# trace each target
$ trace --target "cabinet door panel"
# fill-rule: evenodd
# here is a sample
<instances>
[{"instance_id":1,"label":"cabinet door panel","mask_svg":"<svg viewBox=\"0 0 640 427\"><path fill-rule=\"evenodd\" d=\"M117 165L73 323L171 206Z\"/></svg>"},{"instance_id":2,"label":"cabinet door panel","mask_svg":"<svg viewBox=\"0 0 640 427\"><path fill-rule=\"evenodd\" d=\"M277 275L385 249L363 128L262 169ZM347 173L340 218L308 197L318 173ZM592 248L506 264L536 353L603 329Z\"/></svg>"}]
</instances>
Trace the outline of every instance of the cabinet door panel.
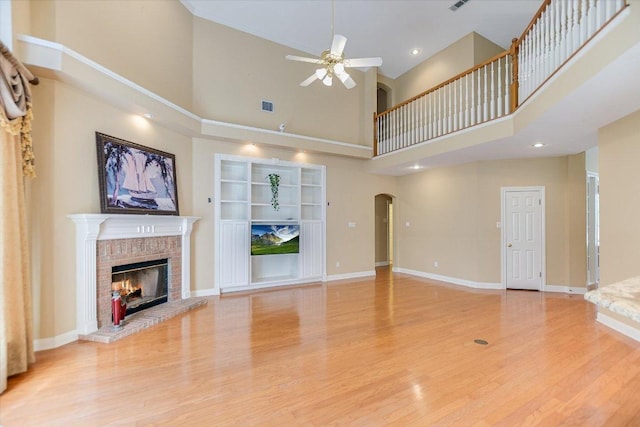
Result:
<instances>
[{"instance_id":1,"label":"cabinet door panel","mask_svg":"<svg viewBox=\"0 0 640 427\"><path fill-rule=\"evenodd\" d=\"M248 222L226 222L221 222L220 229L220 267L221 271L220 278L220 287L224 288L248 285L249 251L249 227Z\"/></svg>"},{"instance_id":2,"label":"cabinet door panel","mask_svg":"<svg viewBox=\"0 0 640 427\"><path fill-rule=\"evenodd\" d=\"M323 248L323 224L320 222L303 222L301 225L300 236L301 248L300 253L302 261L302 267L301 272L303 278L318 277L322 276Z\"/></svg>"}]
</instances>

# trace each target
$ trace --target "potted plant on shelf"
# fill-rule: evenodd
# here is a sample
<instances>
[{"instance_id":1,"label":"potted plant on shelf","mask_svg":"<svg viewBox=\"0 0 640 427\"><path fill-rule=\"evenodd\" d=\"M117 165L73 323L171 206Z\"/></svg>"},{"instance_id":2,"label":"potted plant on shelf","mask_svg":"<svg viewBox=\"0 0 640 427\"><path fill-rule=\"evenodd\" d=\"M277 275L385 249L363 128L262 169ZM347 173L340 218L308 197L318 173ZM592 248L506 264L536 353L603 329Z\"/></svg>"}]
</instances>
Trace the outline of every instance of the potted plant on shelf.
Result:
<instances>
[{"instance_id":1,"label":"potted plant on shelf","mask_svg":"<svg viewBox=\"0 0 640 427\"><path fill-rule=\"evenodd\" d=\"M279 211L278 190L279 192L280 177L278 174L272 173L268 175L268 177L270 183L272 196L271 200L271 204L275 211Z\"/></svg>"}]
</instances>

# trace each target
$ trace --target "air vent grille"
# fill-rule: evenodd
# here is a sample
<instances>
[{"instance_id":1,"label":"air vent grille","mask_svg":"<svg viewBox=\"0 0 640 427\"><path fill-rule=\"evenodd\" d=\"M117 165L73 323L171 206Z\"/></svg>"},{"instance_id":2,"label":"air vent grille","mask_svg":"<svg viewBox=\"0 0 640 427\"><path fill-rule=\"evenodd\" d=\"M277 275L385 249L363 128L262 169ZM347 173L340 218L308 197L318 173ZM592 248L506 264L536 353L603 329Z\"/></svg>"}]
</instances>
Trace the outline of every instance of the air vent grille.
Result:
<instances>
[{"instance_id":1,"label":"air vent grille","mask_svg":"<svg viewBox=\"0 0 640 427\"><path fill-rule=\"evenodd\" d=\"M262 100L261 103L261 110L267 112L272 112L274 111L274 107L273 102L269 101Z\"/></svg>"},{"instance_id":2,"label":"air vent grille","mask_svg":"<svg viewBox=\"0 0 640 427\"><path fill-rule=\"evenodd\" d=\"M470 0L460 0L457 2L449 8L452 11L456 11Z\"/></svg>"}]
</instances>

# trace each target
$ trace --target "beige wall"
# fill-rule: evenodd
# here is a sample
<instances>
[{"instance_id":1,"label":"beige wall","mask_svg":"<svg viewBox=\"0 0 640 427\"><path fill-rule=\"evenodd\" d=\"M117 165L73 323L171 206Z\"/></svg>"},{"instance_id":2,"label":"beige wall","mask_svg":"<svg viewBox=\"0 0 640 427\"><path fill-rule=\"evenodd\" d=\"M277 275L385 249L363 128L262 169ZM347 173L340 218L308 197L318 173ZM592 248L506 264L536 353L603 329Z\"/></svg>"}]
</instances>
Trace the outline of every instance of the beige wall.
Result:
<instances>
[{"instance_id":1,"label":"beige wall","mask_svg":"<svg viewBox=\"0 0 640 427\"><path fill-rule=\"evenodd\" d=\"M573 177L578 172L570 171L570 163L579 163L585 157L579 156L523 160L488 161L431 170L398 178L398 202L395 206L398 226L398 255L394 263L398 267L478 282L501 283L500 229L496 228L496 222L501 221L500 193L501 187L522 186L544 186L546 199L546 272L548 285L586 287L586 255L576 248L583 247L585 242L584 227L581 236L571 232L573 222L584 224L585 203L570 203L570 191L584 192Z\"/></svg>"},{"instance_id":2,"label":"beige wall","mask_svg":"<svg viewBox=\"0 0 640 427\"><path fill-rule=\"evenodd\" d=\"M86 95L86 93L62 83L41 78L41 85L33 87L35 121L33 133L37 177L29 182L29 199L32 247L34 299L37 312L35 330L37 338L52 337L75 329L75 311L70 303L75 298L75 225L66 215L78 213L100 213L100 207L98 191L97 160L95 137L97 131L175 154L180 211L184 216L192 213L191 139L167 130L140 117L129 114Z\"/></svg>"},{"instance_id":3,"label":"beige wall","mask_svg":"<svg viewBox=\"0 0 640 427\"><path fill-rule=\"evenodd\" d=\"M395 103L399 103L415 96L494 56L504 51L501 47L493 43L477 33L473 32L468 34L446 48L427 59L395 79Z\"/></svg>"},{"instance_id":4,"label":"beige wall","mask_svg":"<svg viewBox=\"0 0 640 427\"><path fill-rule=\"evenodd\" d=\"M504 52L505 49L489 40L481 35L474 32L473 35L473 46L474 66L480 64L497 55Z\"/></svg>"},{"instance_id":5,"label":"beige wall","mask_svg":"<svg viewBox=\"0 0 640 427\"><path fill-rule=\"evenodd\" d=\"M192 173L197 184L193 189L193 214L201 218L194 228L194 244L193 257L194 279L192 289L213 289L214 271L214 218L213 205L207 201L214 196L214 153L220 153L262 158L278 158L285 161L326 165L327 198L326 247L327 261L327 275L333 275L373 271L375 256L375 211L374 198L377 193L393 193L396 189L394 177L372 175L363 170L365 162L361 161L290 151L265 148L196 138L193 142ZM356 222L356 228L348 228L348 222Z\"/></svg>"},{"instance_id":6,"label":"beige wall","mask_svg":"<svg viewBox=\"0 0 640 427\"><path fill-rule=\"evenodd\" d=\"M584 152L579 154L567 157L567 204L565 216L567 220L567 233L566 237L567 247L567 253L566 257L568 264L568 283L572 286L586 286L587 282L587 255L586 232L586 204L587 198L586 175L586 156Z\"/></svg>"},{"instance_id":7,"label":"beige wall","mask_svg":"<svg viewBox=\"0 0 640 427\"><path fill-rule=\"evenodd\" d=\"M193 62L192 57L192 14L177 0L138 0L116 1L82 0L39 0L29 2L31 9L30 35L61 43L94 61L185 108L190 109L192 105Z\"/></svg>"},{"instance_id":8,"label":"beige wall","mask_svg":"<svg viewBox=\"0 0 640 427\"><path fill-rule=\"evenodd\" d=\"M639 166L640 152L640 110L639 110L599 130L600 215L600 278L603 286L631 277L640 275L640 193L640 170Z\"/></svg>"},{"instance_id":9,"label":"beige wall","mask_svg":"<svg viewBox=\"0 0 640 427\"><path fill-rule=\"evenodd\" d=\"M287 54L306 56L310 55L200 18L194 18L194 112L205 118L274 130L283 122L286 126L286 132L372 146L372 119L375 108L376 79L354 69L350 73L358 85L349 91L336 79L330 88L317 81L305 88L298 85L317 69L317 65L285 60ZM261 112L261 99L274 102L274 113Z\"/></svg>"}]
</instances>

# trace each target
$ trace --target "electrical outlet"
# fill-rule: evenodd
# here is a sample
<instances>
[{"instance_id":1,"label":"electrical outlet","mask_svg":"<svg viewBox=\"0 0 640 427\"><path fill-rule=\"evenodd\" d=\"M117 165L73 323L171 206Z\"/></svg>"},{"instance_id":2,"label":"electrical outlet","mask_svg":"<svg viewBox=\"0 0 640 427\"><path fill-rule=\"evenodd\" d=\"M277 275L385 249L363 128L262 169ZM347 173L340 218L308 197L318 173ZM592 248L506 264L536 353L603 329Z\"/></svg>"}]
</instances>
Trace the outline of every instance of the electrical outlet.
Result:
<instances>
[{"instance_id":1,"label":"electrical outlet","mask_svg":"<svg viewBox=\"0 0 640 427\"><path fill-rule=\"evenodd\" d=\"M354 222L348 222L348 227L350 228L354 228L356 227L356 223Z\"/></svg>"},{"instance_id":2,"label":"electrical outlet","mask_svg":"<svg viewBox=\"0 0 640 427\"><path fill-rule=\"evenodd\" d=\"M410 227L410 222L408 221L406 221L405 224L406 227Z\"/></svg>"},{"instance_id":3,"label":"electrical outlet","mask_svg":"<svg viewBox=\"0 0 640 427\"><path fill-rule=\"evenodd\" d=\"M336 263L336 268L339 268L340 267L340 263L338 260Z\"/></svg>"},{"instance_id":4,"label":"electrical outlet","mask_svg":"<svg viewBox=\"0 0 640 427\"><path fill-rule=\"evenodd\" d=\"M433 266L436 268L439 266L438 261L434 261Z\"/></svg>"}]
</instances>

